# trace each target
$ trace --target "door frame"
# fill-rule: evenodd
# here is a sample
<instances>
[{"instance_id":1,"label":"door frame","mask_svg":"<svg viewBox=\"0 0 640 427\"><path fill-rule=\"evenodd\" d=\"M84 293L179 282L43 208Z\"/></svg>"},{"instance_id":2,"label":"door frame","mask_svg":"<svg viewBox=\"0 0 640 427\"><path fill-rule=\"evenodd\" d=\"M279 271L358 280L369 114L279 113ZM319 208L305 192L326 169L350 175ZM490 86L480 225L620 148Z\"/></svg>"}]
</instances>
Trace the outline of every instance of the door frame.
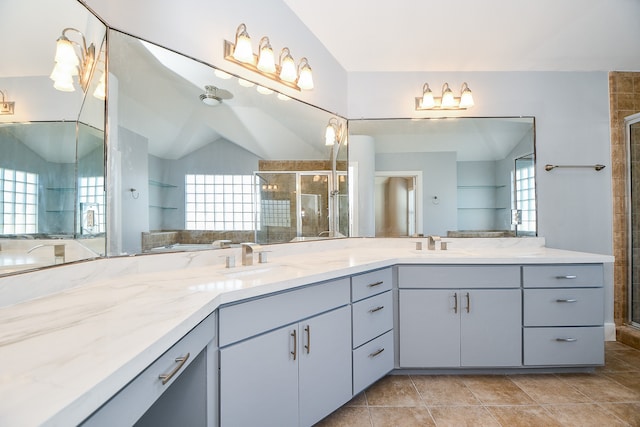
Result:
<instances>
[{"instance_id":1,"label":"door frame","mask_svg":"<svg viewBox=\"0 0 640 427\"><path fill-rule=\"evenodd\" d=\"M418 236L423 234L423 196L422 192L423 180L423 171L381 171L375 170L375 178L382 177L412 177L415 181L415 232Z\"/></svg>"}]
</instances>

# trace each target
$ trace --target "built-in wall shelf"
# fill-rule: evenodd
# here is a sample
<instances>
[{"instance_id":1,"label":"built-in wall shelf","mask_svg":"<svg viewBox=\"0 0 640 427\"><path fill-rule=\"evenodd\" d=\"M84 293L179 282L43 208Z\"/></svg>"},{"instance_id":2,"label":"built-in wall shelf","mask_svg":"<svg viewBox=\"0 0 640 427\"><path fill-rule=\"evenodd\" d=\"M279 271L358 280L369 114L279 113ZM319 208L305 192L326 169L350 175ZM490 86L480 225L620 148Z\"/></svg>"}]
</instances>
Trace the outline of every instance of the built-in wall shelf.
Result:
<instances>
[{"instance_id":1,"label":"built-in wall shelf","mask_svg":"<svg viewBox=\"0 0 640 427\"><path fill-rule=\"evenodd\" d=\"M484 189L484 188L488 189L492 189L503 188L507 186L505 185L460 185L462 186L457 186L458 189Z\"/></svg>"},{"instance_id":2,"label":"built-in wall shelf","mask_svg":"<svg viewBox=\"0 0 640 427\"><path fill-rule=\"evenodd\" d=\"M150 208L152 208L166 210L176 210L179 208L175 207L158 206L156 205L149 205Z\"/></svg>"},{"instance_id":3,"label":"built-in wall shelf","mask_svg":"<svg viewBox=\"0 0 640 427\"><path fill-rule=\"evenodd\" d=\"M175 185L162 182L153 180L149 180L149 185L164 188L177 188L177 186Z\"/></svg>"},{"instance_id":4,"label":"built-in wall shelf","mask_svg":"<svg viewBox=\"0 0 640 427\"><path fill-rule=\"evenodd\" d=\"M52 191L75 191L75 188L73 187L48 187L45 189Z\"/></svg>"}]
</instances>

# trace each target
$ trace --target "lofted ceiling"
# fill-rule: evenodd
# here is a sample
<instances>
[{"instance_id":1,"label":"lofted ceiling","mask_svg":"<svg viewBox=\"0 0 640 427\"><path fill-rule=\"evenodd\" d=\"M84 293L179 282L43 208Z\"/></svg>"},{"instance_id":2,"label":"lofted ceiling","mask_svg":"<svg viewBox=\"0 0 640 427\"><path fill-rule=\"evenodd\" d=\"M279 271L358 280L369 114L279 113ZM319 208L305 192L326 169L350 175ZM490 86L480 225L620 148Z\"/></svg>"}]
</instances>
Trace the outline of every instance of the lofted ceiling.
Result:
<instances>
[{"instance_id":1,"label":"lofted ceiling","mask_svg":"<svg viewBox=\"0 0 640 427\"><path fill-rule=\"evenodd\" d=\"M347 72L463 71L640 71L640 0L537 0L533 1L513 0L452 0L446 1L424 0L326 0L320 1L298 0L283 0L324 45Z\"/></svg>"}]
</instances>

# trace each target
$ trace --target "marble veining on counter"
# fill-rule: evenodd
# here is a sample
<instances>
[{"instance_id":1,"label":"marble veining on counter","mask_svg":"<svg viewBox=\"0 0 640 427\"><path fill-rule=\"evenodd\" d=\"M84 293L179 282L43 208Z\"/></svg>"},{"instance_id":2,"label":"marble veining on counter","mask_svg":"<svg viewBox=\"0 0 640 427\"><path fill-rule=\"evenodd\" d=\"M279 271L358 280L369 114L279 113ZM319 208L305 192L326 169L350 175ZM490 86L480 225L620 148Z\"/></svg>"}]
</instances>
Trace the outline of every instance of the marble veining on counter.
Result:
<instances>
[{"instance_id":1,"label":"marble veining on counter","mask_svg":"<svg viewBox=\"0 0 640 427\"><path fill-rule=\"evenodd\" d=\"M524 239L447 239L449 247L446 251L416 251L415 241L425 239L360 239L356 238L269 246L269 263L224 269L224 255L234 254L239 265L239 248L106 259L0 278L0 360L3 370L0 380L0 425L69 425L79 423L220 305L325 280L401 263L475 264L496 263L559 263L612 262L614 257L546 248L542 238Z\"/></svg>"}]
</instances>

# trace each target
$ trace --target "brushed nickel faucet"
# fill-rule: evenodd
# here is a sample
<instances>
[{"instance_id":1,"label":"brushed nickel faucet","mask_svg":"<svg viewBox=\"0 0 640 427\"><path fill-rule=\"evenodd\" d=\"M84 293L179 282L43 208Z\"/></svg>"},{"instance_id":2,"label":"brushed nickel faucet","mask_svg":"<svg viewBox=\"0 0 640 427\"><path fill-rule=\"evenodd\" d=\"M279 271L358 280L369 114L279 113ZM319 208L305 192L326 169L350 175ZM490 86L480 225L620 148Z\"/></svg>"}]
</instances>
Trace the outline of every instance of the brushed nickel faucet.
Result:
<instances>
[{"instance_id":1,"label":"brushed nickel faucet","mask_svg":"<svg viewBox=\"0 0 640 427\"><path fill-rule=\"evenodd\" d=\"M27 253L30 253L36 249L49 246L53 246L54 250L54 264L60 264L65 263L65 244L40 244L35 246L34 246L27 250Z\"/></svg>"},{"instance_id":2,"label":"brushed nickel faucet","mask_svg":"<svg viewBox=\"0 0 640 427\"><path fill-rule=\"evenodd\" d=\"M248 266L249 265L253 265L253 252L260 249L260 245L252 242L245 242L241 243L242 251L242 265Z\"/></svg>"},{"instance_id":3,"label":"brushed nickel faucet","mask_svg":"<svg viewBox=\"0 0 640 427\"><path fill-rule=\"evenodd\" d=\"M428 238L428 250L435 250L436 248L436 241L440 241L441 240L440 236L429 235Z\"/></svg>"}]
</instances>

